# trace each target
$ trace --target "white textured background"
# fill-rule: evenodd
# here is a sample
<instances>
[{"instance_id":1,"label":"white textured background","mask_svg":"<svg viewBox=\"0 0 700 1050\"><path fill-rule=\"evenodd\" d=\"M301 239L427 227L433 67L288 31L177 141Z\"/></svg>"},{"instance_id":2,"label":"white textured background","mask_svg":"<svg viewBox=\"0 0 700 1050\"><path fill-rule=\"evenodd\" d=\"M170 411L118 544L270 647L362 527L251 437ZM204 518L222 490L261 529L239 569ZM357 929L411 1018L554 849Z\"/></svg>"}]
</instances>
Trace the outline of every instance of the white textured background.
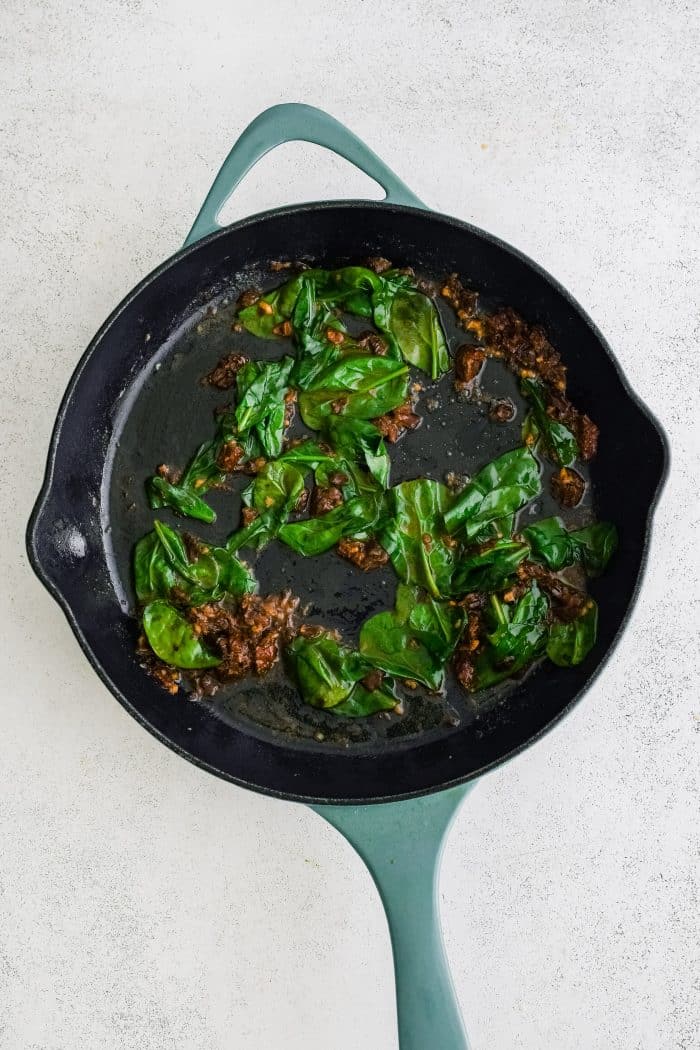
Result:
<instances>
[{"instance_id":1,"label":"white textured background","mask_svg":"<svg viewBox=\"0 0 700 1050\"><path fill-rule=\"evenodd\" d=\"M69 374L96 327L134 283L180 245L219 163L243 125L268 104L299 99L325 107L362 135L428 204L486 227L532 255L566 284L601 325L636 389L669 430L675 460L660 510L643 594L623 641L587 700L547 739L483 781L460 814L447 849L441 890L447 945L475 1050L689 1050L700 1047L698 924L698 369L699 359L698 18L693 2L457 2L286 0L278 3L3 0L0 65L2 218L0 588L1 673L0 771L0 1047L4 1050L393 1050L396 1044L390 953L385 923L367 873L341 838L307 810L237 790L178 759L132 722L91 673L57 607L29 572L21 533L40 482L52 420ZM230 216L293 200L365 193L367 180L311 148L289 145L265 161L243 186Z\"/></svg>"}]
</instances>

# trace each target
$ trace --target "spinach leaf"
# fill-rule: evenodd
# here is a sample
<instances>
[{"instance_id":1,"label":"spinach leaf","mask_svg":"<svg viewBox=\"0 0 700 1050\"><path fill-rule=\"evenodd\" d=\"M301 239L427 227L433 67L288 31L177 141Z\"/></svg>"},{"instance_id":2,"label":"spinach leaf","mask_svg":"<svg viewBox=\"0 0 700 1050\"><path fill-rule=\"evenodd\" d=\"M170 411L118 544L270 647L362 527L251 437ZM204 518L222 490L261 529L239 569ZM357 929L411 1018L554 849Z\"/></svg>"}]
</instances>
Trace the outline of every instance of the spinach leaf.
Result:
<instances>
[{"instance_id":1,"label":"spinach leaf","mask_svg":"<svg viewBox=\"0 0 700 1050\"><path fill-rule=\"evenodd\" d=\"M530 444L535 442L540 435L550 458L561 466L571 466L579 455L578 445L575 437L569 428L552 418L548 413L542 384L534 379L527 378L522 381L522 391L532 404L531 414L532 418L526 417L523 440Z\"/></svg>"},{"instance_id":2,"label":"spinach leaf","mask_svg":"<svg viewBox=\"0 0 700 1050\"><path fill-rule=\"evenodd\" d=\"M331 271L315 268L305 271L279 287L264 293L256 303L239 311L238 318L247 330L258 337L270 339L275 337L274 328L284 321L292 319L297 301L305 285L313 280L317 302L334 309L341 309L358 316L372 317L371 291L380 280L371 270L361 267L350 266Z\"/></svg>"},{"instance_id":3,"label":"spinach leaf","mask_svg":"<svg viewBox=\"0 0 700 1050\"><path fill-rule=\"evenodd\" d=\"M354 651L342 645L327 633L311 637L299 635L287 646L285 652L290 661L305 702L315 707L330 708L348 699L357 681L367 673L367 666Z\"/></svg>"},{"instance_id":4,"label":"spinach leaf","mask_svg":"<svg viewBox=\"0 0 700 1050\"><path fill-rule=\"evenodd\" d=\"M331 465L336 462L336 458L332 450L312 440L307 439L286 449L277 459L277 463L285 463L297 466L303 471L316 469L321 464L327 464Z\"/></svg>"},{"instance_id":5,"label":"spinach leaf","mask_svg":"<svg viewBox=\"0 0 700 1050\"><path fill-rule=\"evenodd\" d=\"M250 524L239 529L228 538L226 546L228 551L235 551L243 547L260 547L276 536L280 528L292 512L304 486L304 474L291 463L278 460L268 462L244 492L242 498L244 505L258 511L258 516Z\"/></svg>"},{"instance_id":6,"label":"spinach leaf","mask_svg":"<svg viewBox=\"0 0 700 1050\"><path fill-rule=\"evenodd\" d=\"M394 708L399 700L390 679L385 678L379 687L371 691L366 689L361 682L357 682L348 698L336 705L332 709L333 714L352 718L365 717L383 710L390 710Z\"/></svg>"},{"instance_id":7,"label":"spinach leaf","mask_svg":"<svg viewBox=\"0 0 700 1050\"><path fill-rule=\"evenodd\" d=\"M292 374L292 382L299 389L308 389L321 373L356 346L355 342L346 338L346 329L328 307L316 298L316 287L314 279L305 274L292 316L292 322L297 355ZM342 335L342 343L330 338L335 333L338 340Z\"/></svg>"},{"instance_id":8,"label":"spinach leaf","mask_svg":"<svg viewBox=\"0 0 700 1050\"><path fill-rule=\"evenodd\" d=\"M208 651L195 633L193 627L177 609L166 601L159 599L148 604L143 611L143 628L151 648L160 659L174 666L187 669L214 667L221 662L220 658Z\"/></svg>"},{"instance_id":9,"label":"spinach leaf","mask_svg":"<svg viewBox=\"0 0 700 1050\"><path fill-rule=\"evenodd\" d=\"M148 479L146 487L151 509L171 508L182 515L209 523L216 521L216 514L202 496L207 490L223 483L227 475L218 464L218 458L225 444L237 438L235 416L231 411L219 415L215 437L199 446L178 483L174 484L157 475Z\"/></svg>"},{"instance_id":10,"label":"spinach leaf","mask_svg":"<svg viewBox=\"0 0 700 1050\"><path fill-rule=\"evenodd\" d=\"M390 277L382 280L381 286L373 293L373 316L376 326L395 343L405 360L429 374L435 380L451 366L445 337L435 304L426 296L409 286L410 282L405 278Z\"/></svg>"},{"instance_id":11,"label":"spinach leaf","mask_svg":"<svg viewBox=\"0 0 700 1050\"><path fill-rule=\"evenodd\" d=\"M503 523L509 537L512 529L512 516L530 500L541 492L540 469L538 463L528 448L522 447L506 453L485 466L469 483L445 512L445 522L448 532L461 534L467 542L479 542L493 534L504 533Z\"/></svg>"},{"instance_id":12,"label":"spinach leaf","mask_svg":"<svg viewBox=\"0 0 700 1050\"><path fill-rule=\"evenodd\" d=\"M396 572L403 582L420 586L435 598L451 593L451 580L456 560L455 544L445 534L445 516L453 499L447 487L433 480L425 478L408 481L395 486L387 492L387 510L391 517L379 534L379 540L389 555Z\"/></svg>"},{"instance_id":13,"label":"spinach leaf","mask_svg":"<svg viewBox=\"0 0 700 1050\"><path fill-rule=\"evenodd\" d=\"M472 592L487 592L502 589L513 576L518 566L529 553L528 544L507 540L500 540L486 548L463 554L458 561L452 583L452 593L461 595Z\"/></svg>"},{"instance_id":14,"label":"spinach leaf","mask_svg":"<svg viewBox=\"0 0 700 1050\"><path fill-rule=\"evenodd\" d=\"M552 517L535 523L523 530L522 535L531 547L532 558L543 562L551 569L556 571L578 560L582 563L588 575L597 575L603 571L617 547L617 530L612 523L599 522L576 531L568 531L559 517Z\"/></svg>"},{"instance_id":15,"label":"spinach leaf","mask_svg":"<svg viewBox=\"0 0 700 1050\"><path fill-rule=\"evenodd\" d=\"M286 357L277 362L248 361L237 373L238 402L235 413L239 433L244 434L253 428L264 451L270 458L281 454L284 431L285 409L284 397L289 386L289 377L294 363L292 358Z\"/></svg>"},{"instance_id":16,"label":"spinach leaf","mask_svg":"<svg viewBox=\"0 0 700 1050\"><path fill-rule=\"evenodd\" d=\"M157 533L154 531L141 538L135 546L133 559L134 579L136 595L139 602L147 602L159 597L167 597L176 585L178 577L162 547Z\"/></svg>"},{"instance_id":17,"label":"spinach leaf","mask_svg":"<svg viewBox=\"0 0 700 1050\"><path fill-rule=\"evenodd\" d=\"M350 419L340 416L329 416L326 422L326 432L329 441L337 451L348 458L364 465L381 488L386 489L389 483L390 459L383 437L374 423L359 419Z\"/></svg>"},{"instance_id":18,"label":"spinach leaf","mask_svg":"<svg viewBox=\"0 0 700 1050\"><path fill-rule=\"evenodd\" d=\"M466 616L464 610L452 602L437 602L430 595L422 593L419 588L412 587L399 583L397 590L395 605L397 615L408 625L415 635L421 639L428 649L446 663L451 656L464 626Z\"/></svg>"},{"instance_id":19,"label":"spinach leaf","mask_svg":"<svg viewBox=\"0 0 700 1050\"><path fill-rule=\"evenodd\" d=\"M582 612L575 620L567 622L556 622L551 626L547 646L547 655L557 665L567 667L581 663L591 650L596 640L597 632L598 609L594 600L589 598Z\"/></svg>"},{"instance_id":20,"label":"spinach leaf","mask_svg":"<svg viewBox=\"0 0 700 1050\"><path fill-rule=\"evenodd\" d=\"M418 681L435 690L441 689L444 681L444 666L440 659L427 648L414 634L406 624L400 622L394 612L383 612L370 617L362 626L360 634L360 652L374 665L393 675Z\"/></svg>"},{"instance_id":21,"label":"spinach leaf","mask_svg":"<svg viewBox=\"0 0 700 1050\"><path fill-rule=\"evenodd\" d=\"M492 594L488 607L492 629L487 635L487 647L476 657L473 690L490 687L524 669L543 651L547 643L547 618L549 603L546 595L541 592L534 580L529 589L518 601L514 608Z\"/></svg>"},{"instance_id":22,"label":"spinach leaf","mask_svg":"<svg viewBox=\"0 0 700 1050\"><path fill-rule=\"evenodd\" d=\"M544 563L551 569L556 571L573 562L575 555L571 539L571 535L565 528L562 521L559 517L551 517L535 523L522 530L522 536L530 546L533 559Z\"/></svg>"},{"instance_id":23,"label":"spinach leaf","mask_svg":"<svg viewBox=\"0 0 700 1050\"><path fill-rule=\"evenodd\" d=\"M574 545L577 557L581 560L589 576L597 575L603 572L618 546L618 533L614 524L607 522L598 522L568 534Z\"/></svg>"},{"instance_id":24,"label":"spinach leaf","mask_svg":"<svg viewBox=\"0 0 700 1050\"><path fill-rule=\"evenodd\" d=\"M310 388L302 392L299 399L301 415L306 425L313 429L322 429L327 418L334 414L360 419L370 419L380 416L406 401L408 389L408 367L388 358L365 355L351 355L342 359L316 377Z\"/></svg>"},{"instance_id":25,"label":"spinach leaf","mask_svg":"<svg viewBox=\"0 0 700 1050\"><path fill-rule=\"evenodd\" d=\"M324 552L332 547L342 538L372 531L382 510L382 499L372 494L353 498L323 515L284 525L279 530L279 539L303 556L311 556Z\"/></svg>"},{"instance_id":26,"label":"spinach leaf","mask_svg":"<svg viewBox=\"0 0 700 1050\"><path fill-rule=\"evenodd\" d=\"M368 268L357 266L348 266L332 271L315 272L315 277L319 291L320 300L335 308L357 316L372 318L372 292L380 286L381 278Z\"/></svg>"},{"instance_id":27,"label":"spinach leaf","mask_svg":"<svg viewBox=\"0 0 700 1050\"><path fill-rule=\"evenodd\" d=\"M146 535L136 544L134 555L134 575L137 598L141 602L148 602L158 598L172 598L175 590L193 606L220 600L227 595L238 596L256 590L256 583L250 569L224 548L206 546L196 560L190 560L180 534L165 524L155 520L153 532Z\"/></svg>"},{"instance_id":28,"label":"spinach leaf","mask_svg":"<svg viewBox=\"0 0 700 1050\"><path fill-rule=\"evenodd\" d=\"M289 514L298 499L303 487L303 473L295 466L281 460L268 462L258 474L255 479L241 495L245 505L254 508L261 514L272 511L284 511Z\"/></svg>"},{"instance_id":29,"label":"spinach leaf","mask_svg":"<svg viewBox=\"0 0 700 1050\"><path fill-rule=\"evenodd\" d=\"M277 337L273 330L277 325L290 318L301 286L302 274L278 287L263 294L257 302L239 311L237 317L247 330L259 338L272 339Z\"/></svg>"},{"instance_id":30,"label":"spinach leaf","mask_svg":"<svg viewBox=\"0 0 700 1050\"><path fill-rule=\"evenodd\" d=\"M213 509L193 490L180 484L176 485L155 474L147 480L146 486L149 503L152 509L161 509L167 506L182 515L207 523L213 523L216 519L216 515Z\"/></svg>"},{"instance_id":31,"label":"spinach leaf","mask_svg":"<svg viewBox=\"0 0 700 1050\"><path fill-rule=\"evenodd\" d=\"M444 681L444 666L451 656L464 625L464 611L456 605L436 602L429 596L421 596L419 589L398 584L395 610L376 614L365 621L360 632L360 653L370 663L397 677L413 679L435 690L441 689Z\"/></svg>"},{"instance_id":32,"label":"spinach leaf","mask_svg":"<svg viewBox=\"0 0 700 1050\"><path fill-rule=\"evenodd\" d=\"M331 635L323 633L310 638L299 634L285 651L300 688L304 701L313 706L332 710L333 714L352 718L368 716L381 710L391 710L396 704L398 699L391 681L385 679L375 690L368 690L360 681L371 668L358 653L339 643Z\"/></svg>"}]
</instances>

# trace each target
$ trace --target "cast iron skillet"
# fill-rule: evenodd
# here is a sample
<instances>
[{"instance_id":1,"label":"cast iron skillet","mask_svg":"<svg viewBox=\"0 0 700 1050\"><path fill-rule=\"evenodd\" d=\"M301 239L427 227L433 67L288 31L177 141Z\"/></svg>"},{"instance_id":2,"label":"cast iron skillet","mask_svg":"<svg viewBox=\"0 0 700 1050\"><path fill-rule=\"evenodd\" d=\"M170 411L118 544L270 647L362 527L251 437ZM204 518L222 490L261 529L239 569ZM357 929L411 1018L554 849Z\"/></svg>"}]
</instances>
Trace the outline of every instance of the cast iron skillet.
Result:
<instances>
[{"instance_id":1,"label":"cast iron skillet","mask_svg":"<svg viewBox=\"0 0 700 1050\"><path fill-rule=\"evenodd\" d=\"M525 747L560 719L595 678L622 630L638 590L648 546L651 517L667 468L667 446L660 425L632 392L602 335L572 297L536 264L498 239L455 219L428 211L369 149L327 115L308 107L289 105L266 111L246 130L225 163L183 249L143 280L112 313L81 358L61 404L51 443L45 479L28 527L28 552L35 572L61 605L88 659L110 690L139 722L181 755L223 778L268 794L320 804L377 803L409 799L470 781ZM593 591L600 607L599 641L585 662L572 670L548 665L478 709L454 688L445 703L456 727L438 706L422 705L407 723L389 723L380 731L355 725L344 735L300 703L285 683L243 685L214 705L172 699L140 669L134 651L130 562L131 547L155 516L145 507L143 480L166 455L176 463L211 434L214 397L195 382L232 344L230 323L237 294L252 283L280 281L269 269L270 259L303 257L331 266L377 254L437 277L456 271L488 300L508 304L545 328L569 368L569 395L601 428L600 450L590 469L591 490L600 517L618 524L621 549ZM416 898L430 896L436 850L462 790L438 796L431 810L419 805L410 811L412 841L404 836L408 808L320 809L349 836L373 869L388 908L397 964L412 986L410 1006L399 997L402 1047L435 1045L436 1024L442 1024L442 1048L462 1045L458 1016L450 1028L449 978L416 999L415 988L427 975L403 949L418 938L436 940L432 914L400 933L392 918L386 872L379 872L391 829L400 815L401 843L415 868L417 855L433 856L419 867L425 878L410 878ZM318 142L354 162L386 188L386 201L306 204L267 212L219 229L216 214L247 170L275 144L296 139ZM291 582L313 606L318 619L351 633L368 612L390 605L392 596L380 576L360 574L331 554L305 563L273 544L259 565L264 591ZM397 448L393 480L428 473L440 478L447 464L470 473L518 442L517 431L485 426L477 408L461 417L448 407ZM238 512L228 496L218 504L221 539L235 526Z\"/></svg>"}]
</instances>

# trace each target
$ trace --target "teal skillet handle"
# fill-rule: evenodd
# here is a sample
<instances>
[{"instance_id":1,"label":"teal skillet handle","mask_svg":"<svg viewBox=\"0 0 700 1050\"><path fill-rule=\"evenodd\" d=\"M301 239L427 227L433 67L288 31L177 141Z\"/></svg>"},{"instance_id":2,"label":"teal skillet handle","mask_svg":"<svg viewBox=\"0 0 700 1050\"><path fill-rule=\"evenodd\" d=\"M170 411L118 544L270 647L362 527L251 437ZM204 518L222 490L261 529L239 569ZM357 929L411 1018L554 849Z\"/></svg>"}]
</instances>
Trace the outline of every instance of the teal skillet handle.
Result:
<instances>
[{"instance_id":1,"label":"teal skillet handle","mask_svg":"<svg viewBox=\"0 0 700 1050\"><path fill-rule=\"evenodd\" d=\"M387 916L394 958L400 1050L470 1050L456 999L443 946L439 917L438 882L440 859L446 834L459 806L471 787L472 783L408 801L366 806L317 806L311 807L344 835L365 862L378 888Z\"/></svg>"},{"instance_id":2,"label":"teal skillet handle","mask_svg":"<svg viewBox=\"0 0 700 1050\"><path fill-rule=\"evenodd\" d=\"M252 121L238 139L220 169L185 242L185 247L220 229L218 216L223 206L246 174L261 158L276 146L291 141L307 141L327 148L346 159L382 186L386 193L386 201L421 208L426 207L379 157L356 136L331 116L323 111L305 104L287 103L269 108Z\"/></svg>"}]
</instances>

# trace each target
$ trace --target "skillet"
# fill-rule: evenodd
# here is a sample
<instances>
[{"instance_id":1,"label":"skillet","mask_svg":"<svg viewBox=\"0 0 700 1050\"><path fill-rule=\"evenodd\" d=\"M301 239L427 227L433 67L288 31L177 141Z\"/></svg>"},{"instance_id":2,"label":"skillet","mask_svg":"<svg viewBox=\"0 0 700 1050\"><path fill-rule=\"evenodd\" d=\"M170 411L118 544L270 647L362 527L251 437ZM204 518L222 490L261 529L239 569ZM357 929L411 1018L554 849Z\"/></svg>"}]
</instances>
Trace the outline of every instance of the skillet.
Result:
<instances>
[{"instance_id":1,"label":"skillet","mask_svg":"<svg viewBox=\"0 0 700 1050\"><path fill-rule=\"evenodd\" d=\"M605 339L574 299L538 265L497 238L456 219L430 212L373 152L328 115L305 105L287 104L265 111L248 127L229 154L182 249L139 283L104 323L79 362L65 393L51 440L46 475L27 529L28 554L36 574L61 605L86 656L111 692L140 723L184 758L240 786L310 804L350 840L373 872L387 911L396 967L401 1050L456 1050L467 1045L442 950L435 896L443 836L461 800L481 775L529 745L560 720L597 677L623 628L641 583L653 512L667 470L668 452L662 428L630 388ZM442 705L417 702L408 718L376 727L333 728L331 717L302 706L282 680L238 686L214 704L172 700L138 665L130 565L132 544L149 529L153 515L144 504L143 481L166 452L176 463L211 434L214 399L196 382L231 346L230 324L237 295L252 284L279 284L270 260L307 258L322 266L334 266L378 254L436 278L455 271L488 302L507 304L544 328L568 367L569 395L601 428L600 452L590 467L588 491L599 518L616 522L621 545L603 580L591 585L600 610L598 642L583 664L573 668L545 667L478 706L452 687ZM385 188L384 202L322 202L271 210L220 229L216 216L245 173L272 147L293 139L314 142L344 156ZM367 614L392 604L382 574L360 574L330 554L306 563L273 544L260 563L262 592L290 583L327 623L351 634ZM446 411L417 431L418 444L397 446L392 481L423 474L442 476L448 454L468 474L519 442L516 429L488 427L477 408L456 410L445 397ZM239 518L234 496L222 497L212 539L223 539ZM495 376L496 393L514 394L505 376Z\"/></svg>"}]
</instances>

